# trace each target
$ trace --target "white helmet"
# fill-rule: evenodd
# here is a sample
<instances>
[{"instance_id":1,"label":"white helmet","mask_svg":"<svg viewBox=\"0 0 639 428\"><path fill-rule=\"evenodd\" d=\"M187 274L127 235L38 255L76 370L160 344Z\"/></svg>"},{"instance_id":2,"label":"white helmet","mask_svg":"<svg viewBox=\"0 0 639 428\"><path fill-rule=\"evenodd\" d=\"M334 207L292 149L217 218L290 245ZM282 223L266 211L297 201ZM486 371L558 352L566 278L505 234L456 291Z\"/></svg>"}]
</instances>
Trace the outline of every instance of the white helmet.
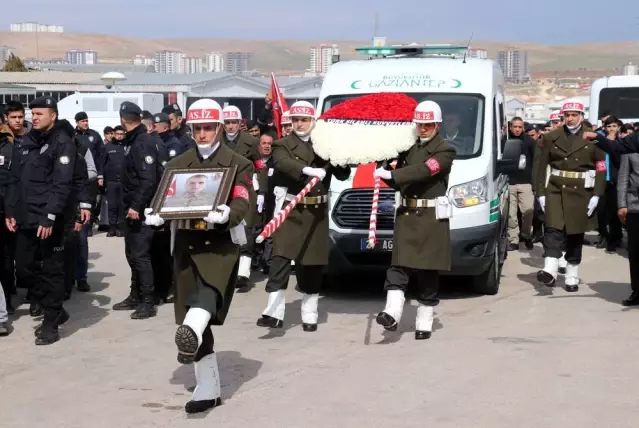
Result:
<instances>
[{"instance_id":1,"label":"white helmet","mask_svg":"<svg viewBox=\"0 0 639 428\"><path fill-rule=\"evenodd\" d=\"M579 102L566 102L568 103L564 103L561 110L562 115L562 117L564 112L569 111L573 111L581 113L585 113L585 105Z\"/></svg>"},{"instance_id":2,"label":"white helmet","mask_svg":"<svg viewBox=\"0 0 639 428\"><path fill-rule=\"evenodd\" d=\"M561 111L557 110L559 111L554 111L550 113L549 120L552 121L557 121L561 119L562 118L562 114Z\"/></svg>"},{"instance_id":3,"label":"white helmet","mask_svg":"<svg viewBox=\"0 0 639 428\"><path fill-rule=\"evenodd\" d=\"M238 107L231 105L229 105L223 109L223 116L224 120L242 120L242 114Z\"/></svg>"},{"instance_id":4,"label":"white helmet","mask_svg":"<svg viewBox=\"0 0 639 428\"><path fill-rule=\"evenodd\" d=\"M293 104L290 108L288 114L289 112L289 117L297 116L298 117L306 117L315 118L315 109L312 104L306 101L298 101Z\"/></svg>"},{"instance_id":5,"label":"white helmet","mask_svg":"<svg viewBox=\"0 0 639 428\"><path fill-rule=\"evenodd\" d=\"M281 117L281 121L280 123L281 125L290 124L292 123L290 116L289 111L284 111Z\"/></svg>"},{"instance_id":6,"label":"white helmet","mask_svg":"<svg viewBox=\"0 0 639 428\"><path fill-rule=\"evenodd\" d=\"M211 99L200 99L192 104L187 111L186 124L208 123L222 123L222 109L218 102Z\"/></svg>"},{"instance_id":7,"label":"white helmet","mask_svg":"<svg viewBox=\"0 0 639 428\"><path fill-rule=\"evenodd\" d=\"M415 108L413 123L442 123L442 114L440 106L436 102L432 101L423 101Z\"/></svg>"}]
</instances>

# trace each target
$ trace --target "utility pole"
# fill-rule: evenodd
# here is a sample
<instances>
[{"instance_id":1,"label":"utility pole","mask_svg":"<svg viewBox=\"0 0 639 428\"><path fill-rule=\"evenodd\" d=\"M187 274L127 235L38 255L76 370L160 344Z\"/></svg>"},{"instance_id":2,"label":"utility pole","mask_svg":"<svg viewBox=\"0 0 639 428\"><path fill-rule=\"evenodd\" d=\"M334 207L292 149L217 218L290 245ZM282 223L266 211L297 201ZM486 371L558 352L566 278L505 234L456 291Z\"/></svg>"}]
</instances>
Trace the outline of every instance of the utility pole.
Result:
<instances>
[{"instance_id":1,"label":"utility pole","mask_svg":"<svg viewBox=\"0 0 639 428\"><path fill-rule=\"evenodd\" d=\"M374 32L373 37L377 37L378 36L379 26L379 16L378 11L375 12L374 27Z\"/></svg>"}]
</instances>

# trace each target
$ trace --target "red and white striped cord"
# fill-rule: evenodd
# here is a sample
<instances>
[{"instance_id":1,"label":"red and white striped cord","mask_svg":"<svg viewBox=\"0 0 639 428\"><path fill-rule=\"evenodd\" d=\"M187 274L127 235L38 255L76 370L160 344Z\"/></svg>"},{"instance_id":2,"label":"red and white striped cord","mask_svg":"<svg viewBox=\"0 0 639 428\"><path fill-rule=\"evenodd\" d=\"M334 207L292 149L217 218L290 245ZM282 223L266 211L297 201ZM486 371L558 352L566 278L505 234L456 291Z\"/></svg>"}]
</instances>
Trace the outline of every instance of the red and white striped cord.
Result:
<instances>
[{"instance_id":1,"label":"red and white striped cord","mask_svg":"<svg viewBox=\"0 0 639 428\"><path fill-rule=\"evenodd\" d=\"M372 203L370 220L369 225L369 230L367 248L369 249L373 249L377 241L376 239L377 219L378 208L380 188L381 184L381 180L379 177L375 177L373 195Z\"/></svg>"},{"instance_id":2,"label":"red and white striped cord","mask_svg":"<svg viewBox=\"0 0 639 428\"><path fill-rule=\"evenodd\" d=\"M289 215L292 210L310 191L321 179L318 177L313 177L309 182L295 197L284 209L279 211L269 222L258 236L255 242L259 244L274 233L279 228L281 224Z\"/></svg>"}]
</instances>

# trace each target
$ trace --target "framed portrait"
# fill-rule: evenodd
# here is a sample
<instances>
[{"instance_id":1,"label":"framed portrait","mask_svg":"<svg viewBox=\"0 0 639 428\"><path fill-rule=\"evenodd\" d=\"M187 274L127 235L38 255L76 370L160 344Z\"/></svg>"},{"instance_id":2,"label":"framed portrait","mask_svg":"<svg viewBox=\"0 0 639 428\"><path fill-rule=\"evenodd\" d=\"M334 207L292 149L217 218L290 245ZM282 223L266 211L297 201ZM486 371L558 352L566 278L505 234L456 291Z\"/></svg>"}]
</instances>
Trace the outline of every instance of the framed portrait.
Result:
<instances>
[{"instance_id":1,"label":"framed portrait","mask_svg":"<svg viewBox=\"0 0 639 428\"><path fill-rule=\"evenodd\" d=\"M164 220L181 219L200 219L206 216L219 205L227 203L238 167L234 165L230 167L215 167L186 169L178 168L165 170L151 205L154 213L159 214Z\"/></svg>"}]
</instances>

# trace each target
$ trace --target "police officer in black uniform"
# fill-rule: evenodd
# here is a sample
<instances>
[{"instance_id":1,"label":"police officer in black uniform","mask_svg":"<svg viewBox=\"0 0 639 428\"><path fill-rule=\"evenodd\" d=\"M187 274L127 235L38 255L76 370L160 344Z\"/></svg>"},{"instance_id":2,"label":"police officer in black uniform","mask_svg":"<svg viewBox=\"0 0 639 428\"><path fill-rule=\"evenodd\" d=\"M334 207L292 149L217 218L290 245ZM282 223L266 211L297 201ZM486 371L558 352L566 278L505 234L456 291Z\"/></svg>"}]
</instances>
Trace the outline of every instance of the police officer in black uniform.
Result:
<instances>
[{"instance_id":1,"label":"police officer in black uniform","mask_svg":"<svg viewBox=\"0 0 639 428\"><path fill-rule=\"evenodd\" d=\"M114 139L105 145L105 152L103 158L103 163L100 168L103 173L104 180L105 196L107 201L109 230L106 237L122 237L121 223L124 217L121 204L122 198L122 182L121 184L126 157L122 142Z\"/></svg>"},{"instance_id":2,"label":"police officer in black uniform","mask_svg":"<svg viewBox=\"0 0 639 428\"><path fill-rule=\"evenodd\" d=\"M175 157L180 155L186 151L184 144L181 140L176 137L175 133L171 130L170 125L171 120L167 114L163 113L159 113L153 116L154 130L161 139L169 161Z\"/></svg>"},{"instance_id":3,"label":"police officer in black uniform","mask_svg":"<svg viewBox=\"0 0 639 428\"><path fill-rule=\"evenodd\" d=\"M191 134L191 130L183 119L183 115L181 110L177 104L169 104L162 109L162 113L167 114L170 119L171 130L174 132L176 137L182 142L184 150L185 151L196 148L196 144Z\"/></svg>"},{"instance_id":4,"label":"police officer in black uniform","mask_svg":"<svg viewBox=\"0 0 639 428\"><path fill-rule=\"evenodd\" d=\"M10 128L6 125L0 125L0 281L9 313L14 313L15 310L12 304L12 295L16 294L14 271L14 253L13 248L14 234L10 233L5 226L5 209L6 199L8 195L8 188L11 181L10 167L14 148L14 137Z\"/></svg>"},{"instance_id":5,"label":"police officer in black uniform","mask_svg":"<svg viewBox=\"0 0 639 428\"><path fill-rule=\"evenodd\" d=\"M12 162L12 182L9 189L6 224L10 231L17 233L16 272L32 291L30 296L44 307L44 319L41 327L37 332L36 345L48 345L59 340L58 326L69 317L63 307L65 290L64 277L64 224L70 218L74 218L76 207L68 202L73 189L73 179L77 154L76 148L58 120L57 103L53 97L41 97L30 103L34 125L19 150L14 150Z\"/></svg>"},{"instance_id":6,"label":"police officer in black uniform","mask_svg":"<svg viewBox=\"0 0 639 428\"><path fill-rule=\"evenodd\" d=\"M89 122L87 113L82 111L75 114L76 130L76 139L83 145L90 150L94 160L95 165L98 170L98 180L103 179L103 173L100 167L104 153L104 143L99 133L94 130L89 128ZM96 195L97 201L92 213L93 222L97 223L101 208L101 204L104 193L104 187L98 186L98 181L93 181L90 183Z\"/></svg>"},{"instance_id":7,"label":"police officer in black uniform","mask_svg":"<svg viewBox=\"0 0 639 428\"><path fill-rule=\"evenodd\" d=\"M113 306L114 310L135 310L131 315L131 319L146 319L156 315L154 292L154 278L150 255L150 251L153 235L153 230L144 224L144 209L150 204L157 187L157 175L161 175L162 167L158 165L156 141L147 131L146 126L141 123L141 109L136 104L129 102L123 102L120 109L120 116L122 125L126 131L124 150L126 154L126 158L122 183L122 199L125 216L124 227L125 253L132 272L130 295L123 301Z\"/></svg>"}]
</instances>

